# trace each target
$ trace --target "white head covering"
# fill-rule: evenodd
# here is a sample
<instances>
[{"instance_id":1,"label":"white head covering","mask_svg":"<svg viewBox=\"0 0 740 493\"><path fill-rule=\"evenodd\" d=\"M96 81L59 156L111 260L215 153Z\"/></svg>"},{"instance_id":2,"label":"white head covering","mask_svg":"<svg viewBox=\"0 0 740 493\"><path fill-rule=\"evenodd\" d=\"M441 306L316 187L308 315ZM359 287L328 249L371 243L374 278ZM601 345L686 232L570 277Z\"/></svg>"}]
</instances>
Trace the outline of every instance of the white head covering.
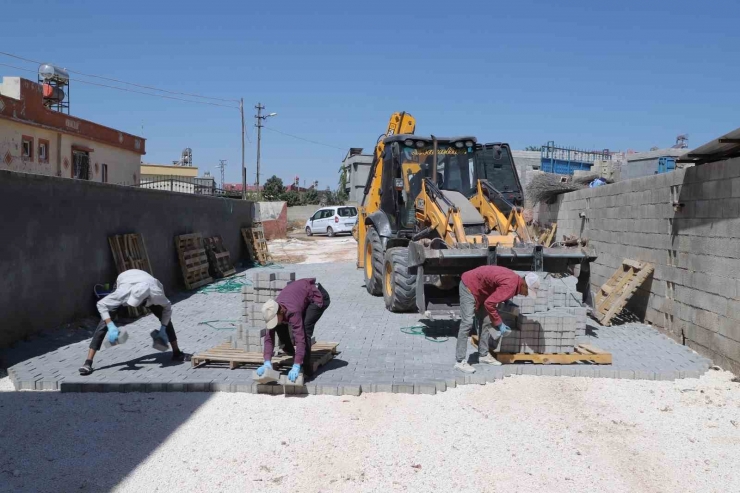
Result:
<instances>
[{"instance_id":1,"label":"white head covering","mask_svg":"<svg viewBox=\"0 0 740 493\"><path fill-rule=\"evenodd\" d=\"M537 299L537 290L540 286L540 279L538 275L533 272L530 272L525 275L525 282L528 287L528 297Z\"/></svg>"},{"instance_id":2,"label":"white head covering","mask_svg":"<svg viewBox=\"0 0 740 493\"><path fill-rule=\"evenodd\" d=\"M132 307L137 307L141 305L149 296L149 286L143 282L130 285L131 287L126 304Z\"/></svg>"},{"instance_id":3,"label":"white head covering","mask_svg":"<svg viewBox=\"0 0 740 493\"><path fill-rule=\"evenodd\" d=\"M274 329L278 323L278 319L279 305L274 299L270 299L266 302L265 302L262 308L262 312L266 325L267 329Z\"/></svg>"}]
</instances>

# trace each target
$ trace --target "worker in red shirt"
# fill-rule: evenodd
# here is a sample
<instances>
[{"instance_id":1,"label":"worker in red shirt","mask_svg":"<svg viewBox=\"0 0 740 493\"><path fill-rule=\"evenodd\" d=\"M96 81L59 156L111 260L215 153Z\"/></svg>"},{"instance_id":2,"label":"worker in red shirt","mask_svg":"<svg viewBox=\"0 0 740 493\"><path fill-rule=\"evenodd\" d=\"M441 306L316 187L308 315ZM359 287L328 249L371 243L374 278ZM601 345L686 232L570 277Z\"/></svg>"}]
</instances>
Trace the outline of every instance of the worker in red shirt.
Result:
<instances>
[{"instance_id":1,"label":"worker in red shirt","mask_svg":"<svg viewBox=\"0 0 740 493\"><path fill-rule=\"evenodd\" d=\"M497 305L518 295L529 296L536 299L536 291L540 284L540 280L537 274L530 272L523 278L513 271L504 267L496 266L482 266L466 272L462 275L459 288L461 320L457 340L455 368L466 373L475 373L475 368L468 363L466 357L469 332L473 326L473 319L477 319L480 329L478 345L479 355L479 364L501 365L499 361L489 354L489 335L491 327L496 328L501 337L505 336L512 330L503 323L497 309Z\"/></svg>"},{"instance_id":2,"label":"worker in red shirt","mask_svg":"<svg viewBox=\"0 0 740 493\"><path fill-rule=\"evenodd\" d=\"M329 306L330 300L328 292L313 278L306 278L297 280L287 285L274 300L269 300L263 305L262 312L266 323L267 333L264 339L264 364L257 369L257 375L262 376L267 369L272 369L271 360L275 343L275 332L279 336L285 352L294 356L294 363L288 375L290 381L295 382L302 370L307 379L312 377L311 342L315 326L318 321Z\"/></svg>"}]
</instances>

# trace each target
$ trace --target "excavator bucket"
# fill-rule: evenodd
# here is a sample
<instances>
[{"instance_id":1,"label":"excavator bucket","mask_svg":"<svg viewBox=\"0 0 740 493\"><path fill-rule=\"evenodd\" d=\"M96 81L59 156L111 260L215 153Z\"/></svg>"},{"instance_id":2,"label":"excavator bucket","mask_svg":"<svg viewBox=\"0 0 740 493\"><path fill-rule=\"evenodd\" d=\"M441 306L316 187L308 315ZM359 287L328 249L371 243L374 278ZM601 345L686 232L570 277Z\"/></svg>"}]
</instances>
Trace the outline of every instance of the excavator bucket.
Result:
<instances>
[{"instance_id":1,"label":"excavator bucket","mask_svg":"<svg viewBox=\"0 0 740 493\"><path fill-rule=\"evenodd\" d=\"M588 292L590 271L589 264L597 258L591 251L582 247L564 248L546 248L541 245L507 247L485 244L466 244L450 247L441 242L427 241L413 241L408 246L409 268L416 270L417 280L416 302L419 312L431 316L446 313L456 315L459 298L457 289L445 289L444 279L458 279L466 271L485 265L500 265L516 271L528 271L558 273L569 273L577 276L585 299Z\"/></svg>"}]
</instances>

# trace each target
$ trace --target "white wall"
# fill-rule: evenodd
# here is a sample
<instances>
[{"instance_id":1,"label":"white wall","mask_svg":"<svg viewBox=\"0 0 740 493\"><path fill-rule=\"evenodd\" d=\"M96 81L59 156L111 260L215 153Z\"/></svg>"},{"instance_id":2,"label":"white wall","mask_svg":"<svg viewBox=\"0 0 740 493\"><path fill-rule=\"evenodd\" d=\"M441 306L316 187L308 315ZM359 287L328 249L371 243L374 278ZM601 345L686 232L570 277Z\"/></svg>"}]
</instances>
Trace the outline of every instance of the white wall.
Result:
<instances>
[{"instance_id":1,"label":"white wall","mask_svg":"<svg viewBox=\"0 0 740 493\"><path fill-rule=\"evenodd\" d=\"M68 178L72 178L72 145L78 145L93 149L90 154L91 174L91 181L102 182L102 163L108 164L108 182L132 184L139 179L140 162L141 156L137 153L75 136L59 133L38 127L6 120L0 120L0 170L57 176ZM34 150L32 159L23 158L22 145L23 136L33 137ZM39 138L49 141L47 162L41 162L38 153ZM58 140L61 136L61 153L58 149ZM10 157L10 165L5 161L7 153ZM69 166L63 166L65 157ZM94 163L98 163L97 172Z\"/></svg>"},{"instance_id":2,"label":"white wall","mask_svg":"<svg viewBox=\"0 0 740 493\"><path fill-rule=\"evenodd\" d=\"M62 177L72 177L72 145L79 145L95 149L90 154L91 175L90 181L102 182L102 164L108 164L108 183L121 184L132 184L139 181L141 155L133 152L74 136L62 134L62 162L65 157L69 160L70 166L66 169L62 164ZM95 169L95 163L99 165L96 173Z\"/></svg>"},{"instance_id":3,"label":"white wall","mask_svg":"<svg viewBox=\"0 0 740 493\"><path fill-rule=\"evenodd\" d=\"M35 174L54 175L57 152L57 133L43 129L4 120L0 120L0 169ZM34 138L34 154L32 159L22 158L22 139L24 135ZM38 158L38 149L39 139L45 139L49 141L49 154L48 163L40 162ZM6 154L10 156L10 163L6 163Z\"/></svg>"}]
</instances>

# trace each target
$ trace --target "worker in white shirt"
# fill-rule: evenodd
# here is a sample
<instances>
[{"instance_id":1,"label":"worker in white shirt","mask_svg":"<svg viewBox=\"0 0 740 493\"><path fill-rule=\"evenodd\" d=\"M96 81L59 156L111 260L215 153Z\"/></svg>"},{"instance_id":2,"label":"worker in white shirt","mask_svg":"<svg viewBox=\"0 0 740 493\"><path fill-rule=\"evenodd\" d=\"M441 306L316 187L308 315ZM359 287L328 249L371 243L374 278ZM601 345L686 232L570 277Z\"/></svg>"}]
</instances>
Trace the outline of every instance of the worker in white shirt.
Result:
<instances>
[{"instance_id":1,"label":"worker in white shirt","mask_svg":"<svg viewBox=\"0 0 740 493\"><path fill-rule=\"evenodd\" d=\"M93 335L89 348L88 356L84 364L79 369L80 375L88 375L93 372L92 363L95 355L100 349L106 336L111 344L118 344L119 330L111 319L110 312L114 312L123 305L137 307L143 304L160 320L161 326L158 330L152 331L153 347L161 351L165 351L172 346L172 361L185 361L185 355L180 349L177 343L177 338L171 320L172 309L170 301L166 297L161 283L145 271L131 269L120 274L117 279L115 291L100 300L96 305L102 319Z\"/></svg>"}]
</instances>

